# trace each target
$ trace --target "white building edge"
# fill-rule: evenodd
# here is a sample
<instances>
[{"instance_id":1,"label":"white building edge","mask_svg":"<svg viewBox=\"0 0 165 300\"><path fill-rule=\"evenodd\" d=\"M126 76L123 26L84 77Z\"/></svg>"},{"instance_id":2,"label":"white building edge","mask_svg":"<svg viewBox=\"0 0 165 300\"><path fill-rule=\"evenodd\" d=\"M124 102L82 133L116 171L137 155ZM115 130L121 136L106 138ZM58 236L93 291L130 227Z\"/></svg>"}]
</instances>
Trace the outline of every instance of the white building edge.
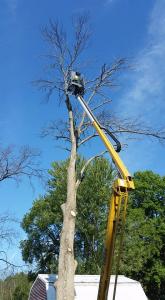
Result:
<instances>
[{"instance_id":1,"label":"white building edge","mask_svg":"<svg viewBox=\"0 0 165 300\"><path fill-rule=\"evenodd\" d=\"M34 283L30 291L29 300L56 300L56 291L53 283L57 280L57 276L53 274L39 274ZM98 275L75 275L75 300L97 300L97 296L100 276ZM140 283L137 281L128 278L122 275L118 275L118 280L115 300L147 300L147 298ZM112 300L115 277L116 276L112 275L109 289L108 300Z\"/></svg>"}]
</instances>

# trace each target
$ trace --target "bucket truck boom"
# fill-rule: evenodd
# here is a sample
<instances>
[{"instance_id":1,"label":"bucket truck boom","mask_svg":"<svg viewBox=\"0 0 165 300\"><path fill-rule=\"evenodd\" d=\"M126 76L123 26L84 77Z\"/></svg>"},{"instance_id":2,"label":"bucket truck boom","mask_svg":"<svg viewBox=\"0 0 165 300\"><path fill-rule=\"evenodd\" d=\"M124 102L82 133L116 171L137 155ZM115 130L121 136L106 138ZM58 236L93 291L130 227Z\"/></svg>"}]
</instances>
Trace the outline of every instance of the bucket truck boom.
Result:
<instances>
[{"instance_id":1,"label":"bucket truck boom","mask_svg":"<svg viewBox=\"0 0 165 300\"><path fill-rule=\"evenodd\" d=\"M83 97L85 91L83 78L79 72L71 72L71 75L68 81L67 92L75 96L86 113L99 136L103 142L111 157L117 169L119 174L119 178L114 181L112 189L112 195L110 203L110 207L108 215L108 219L106 233L104 252L103 264L101 272L99 287L98 293L97 300L107 300L110 281L110 277L112 273L112 265L114 254L116 235L119 228L120 228L120 232L119 251L118 257L116 265L116 276L114 289L113 294L113 300L115 300L117 281L118 272L122 246L123 242L124 227L126 218L126 211L127 207L128 195L129 191L134 190L134 183L131 175L127 169L125 165L121 159L118 153L121 149L121 144L114 135L106 128L102 126L96 118L93 113L88 106ZM116 150L108 138L107 133L116 144Z\"/></svg>"}]
</instances>

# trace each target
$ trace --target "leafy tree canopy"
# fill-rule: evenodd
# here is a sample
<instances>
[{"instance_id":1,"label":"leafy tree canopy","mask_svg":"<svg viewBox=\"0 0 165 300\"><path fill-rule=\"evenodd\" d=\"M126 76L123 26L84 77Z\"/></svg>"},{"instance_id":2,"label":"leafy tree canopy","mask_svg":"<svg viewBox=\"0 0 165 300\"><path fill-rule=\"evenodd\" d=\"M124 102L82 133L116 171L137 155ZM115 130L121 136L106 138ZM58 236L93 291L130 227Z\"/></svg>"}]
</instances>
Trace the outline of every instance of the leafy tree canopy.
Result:
<instances>
[{"instance_id":1,"label":"leafy tree canopy","mask_svg":"<svg viewBox=\"0 0 165 300\"><path fill-rule=\"evenodd\" d=\"M77 215L76 222L75 245L75 252L78 263L77 273L86 273L95 274L100 272L101 261L100 259L102 251L103 237L105 232L107 208L109 202L112 180L114 176L112 168L107 159L99 158L89 165L86 171L85 177L78 190L77 201ZM59 249L59 243L60 233L62 226L62 217L61 204L65 202L66 196L66 179L68 161L58 163L56 162L52 163L52 168L49 172L51 176L49 183L49 189L46 195L34 201L32 208L24 217L21 225L27 234L27 240L22 241L21 244L23 258L26 262L33 263L37 263L37 272L57 272L57 264ZM79 158L77 165L77 173L79 173L85 160Z\"/></svg>"},{"instance_id":2,"label":"leafy tree canopy","mask_svg":"<svg viewBox=\"0 0 165 300\"><path fill-rule=\"evenodd\" d=\"M152 171L146 171L144 172L137 172L134 176L136 189L131 195L128 209L125 239L125 247L120 272L124 273L133 278L141 281L150 299L163 300L165 299L165 255L165 178L153 173Z\"/></svg>"},{"instance_id":3,"label":"leafy tree canopy","mask_svg":"<svg viewBox=\"0 0 165 300\"><path fill-rule=\"evenodd\" d=\"M165 270L164 266L165 256L165 224L164 220L165 200L165 177L162 177L149 171L135 173L134 176L136 189L131 194L129 201L125 234L125 240L119 272L140 281L145 289L149 299L160 300L164 300L165 291L163 286L165 282ZM107 214L112 182L114 178L114 172L107 159L99 158L91 163L88 167L83 181L78 190L77 201L77 215L75 241L75 254L78 261L78 266L77 273L88 274L99 274L102 262L102 256ZM49 189L45 196L34 201L32 208L24 217L21 225L27 234L27 239L21 242L23 258L26 262L33 263L35 262L37 266L37 272L57 272L57 262L59 250L59 237L62 224L62 214L60 205L65 202L66 194L66 172L68 161L58 163L56 162L52 164L52 168L49 172L51 176L49 183ZM85 161L79 158L77 166L78 173Z\"/></svg>"}]
</instances>

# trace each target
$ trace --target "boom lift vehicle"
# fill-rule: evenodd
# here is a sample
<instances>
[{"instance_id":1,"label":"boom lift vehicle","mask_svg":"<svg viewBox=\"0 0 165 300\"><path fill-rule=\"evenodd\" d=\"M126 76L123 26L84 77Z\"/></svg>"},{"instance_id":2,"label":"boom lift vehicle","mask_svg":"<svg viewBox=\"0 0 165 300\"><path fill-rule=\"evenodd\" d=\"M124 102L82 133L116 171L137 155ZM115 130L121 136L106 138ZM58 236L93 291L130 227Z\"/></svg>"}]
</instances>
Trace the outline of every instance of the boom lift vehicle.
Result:
<instances>
[{"instance_id":1,"label":"boom lift vehicle","mask_svg":"<svg viewBox=\"0 0 165 300\"><path fill-rule=\"evenodd\" d=\"M97 300L107 300L111 274L112 274L112 264L114 253L116 236L118 231L120 231L119 248L119 252L116 264L116 270L115 283L113 293L113 300L115 300L118 273L119 265L120 260L123 241L124 228L126 217L126 213L128 197L128 193L135 188L133 180L131 175L124 164L120 157L118 153L121 149L121 144L114 135L106 128L102 126L96 118L93 113L88 106L83 97L85 92L84 82L82 77L80 73L72 71L69 78L67 86L67 92L75 96L86 113L99 136L105 145L116 167L119 174L119 178L114 181L112 189L112 194L108 216L104 252L103 264L101 272L99 287L98 293ZM116 144L116 150L108 138L107 133Z\"/></svg>"}]
</instances>

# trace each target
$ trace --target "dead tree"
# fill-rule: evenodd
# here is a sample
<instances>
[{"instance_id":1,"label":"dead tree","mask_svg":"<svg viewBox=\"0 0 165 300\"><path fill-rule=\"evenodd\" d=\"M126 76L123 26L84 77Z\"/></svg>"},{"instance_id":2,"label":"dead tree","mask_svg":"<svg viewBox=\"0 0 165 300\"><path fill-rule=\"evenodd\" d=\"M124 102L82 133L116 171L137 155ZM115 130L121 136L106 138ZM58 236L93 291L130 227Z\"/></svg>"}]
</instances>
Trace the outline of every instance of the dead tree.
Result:
<instances>
[{"instance_id":1,"label":"dead tree","mask_svg":"<svg viewBox=\"0 0 165 300\"><path fill-rule=\"evenodd\" d=\"M82 52L86 49L90 37L90 33L87 16L80 16L73 19L73 39L70 45L65 31L62 25L57 22L50 21L49 25L42 29L42 35L50 48L50 52L46 56L50 61L48 70L47 78L41 78L34 83L47 94L48 98L55 92L59 93L60 101L64 101L68 114L67 120L63 120L52 122L49 127L42 132L43 136L50 134L57 140L62 140L65 144L64 148L69 152L69 162L67 180L67 197L66 202L62 205L63 219L63 225L61 234L59 260L58 273L58 281L56 285L57 291L57 300L74 300L74 276L76 268L76 262L74 258L74 239L76 211L76 196L77 190L83 178L85 170L91 159L85 164L79 177L76 173L76 160L79 147L84 145L91 140L98 137L84 111L83 113L74 99L73 102L68 95L66 89L68 77L72 70L81 70L80 60L82 63ZM155 131L149 128L141 128L138 123L131 120L120 120L112 116L106 114L106 107L112 102L108 95L112 87L116 86L116 75L127 66L127 61L123 58L119 58L110 65L104 64L94 78L84 78L85 82L86 100L100 121L105 125L109 127L111 131L117 134L121 133L145 135L154 137L160 140L165 139L165 132L162 130Z\"/></svg>"},{"instance_id":2,"label":"dead tree","mask_svg":"<svg viewBox=\"0 0 165 300\"><path fill-rule=\"evenodd\" d=\"M40 154L39 152L28 147L23 147L16 151L13 146L9 146L4 148L0 145L0 182L6 181L10 179L10 180L14 180L18 185L23 177L27 177L32 185L32 177L36 177L43 182L44 176L44 170L40 168L39 164L36 159ZM4 267L0 269L3 273L10 269L21 267L14 264L8 259L6 251L2 248L3 244L7 245L11 244L16 235L15 229L14 231L11 224L9 227L10 223L17 222L15 218L12 217L7 213L0 215L0 240L1 244L0 255L0 261Z\"/></svg>"},{"instance_id":3,"label":"dead tree","mask_svg":"<svg viewBox=\"0 0 165 300\"><path fill-rule=\"evenodd\" d=\"M23 266L18 265L14 264L8 256L6 250L7 247L11 247L12 246L14 241L17 239L18 235L13 225L20 222L13 216L8 212L7 212L0 214L0 242L1 246L0 255L0 273L3 278L6 274L13 272L17 268L22 268Z\"/></svg>"}]
</instances>

